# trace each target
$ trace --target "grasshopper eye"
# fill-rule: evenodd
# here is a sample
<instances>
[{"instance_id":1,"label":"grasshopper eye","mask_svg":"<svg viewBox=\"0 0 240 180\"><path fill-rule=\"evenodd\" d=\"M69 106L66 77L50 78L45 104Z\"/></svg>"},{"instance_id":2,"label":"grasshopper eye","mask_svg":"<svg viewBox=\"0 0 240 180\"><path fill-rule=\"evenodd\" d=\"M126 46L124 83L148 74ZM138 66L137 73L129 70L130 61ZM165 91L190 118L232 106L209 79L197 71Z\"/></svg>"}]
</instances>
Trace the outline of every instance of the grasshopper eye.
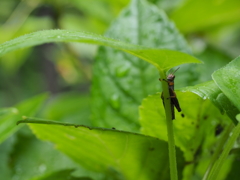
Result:
<instances>
[{"instance_id":1,"label":"grasshopper eye","mask_svg":"<svg viewBox=\"0 0 240 180\"><path fill-rule=\"evenodd\" d=\"M170 74L167 76L168 81L169 80L170 81L174 80L175 76L176 75Z\"/></svg>"}]
</instances>

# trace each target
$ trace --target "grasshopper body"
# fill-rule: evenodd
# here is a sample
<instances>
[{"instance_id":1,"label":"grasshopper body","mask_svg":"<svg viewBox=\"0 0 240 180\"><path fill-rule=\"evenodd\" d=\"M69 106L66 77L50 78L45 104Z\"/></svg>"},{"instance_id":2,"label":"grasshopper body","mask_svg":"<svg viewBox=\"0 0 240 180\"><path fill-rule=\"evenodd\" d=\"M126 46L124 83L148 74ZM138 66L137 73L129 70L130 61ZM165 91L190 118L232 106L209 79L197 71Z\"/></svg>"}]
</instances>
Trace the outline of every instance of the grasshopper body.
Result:
<instances>
[{"instance_id":1,"label":"grasshopper body","mask_svg":"<svg viewBox=\"0 0 240 180\"><path fill-rule=\"evenodd\" d=\"M181 110L176 94L174 91L174 81L175 77L174 73L180 68L178 68L172 73L171 73L167 76L167 80L163 79L165 81L168 83L169 92L171 100L170 102L171 104L172 120L176 119L175 118L174 105L175 107L178 111L179 112L181 112ZM163 93L162 93L161 97L163 101L163 105L165 106L164 102ZM182 117L184 116L182 113Z\"/></svg>"}]
</instances>

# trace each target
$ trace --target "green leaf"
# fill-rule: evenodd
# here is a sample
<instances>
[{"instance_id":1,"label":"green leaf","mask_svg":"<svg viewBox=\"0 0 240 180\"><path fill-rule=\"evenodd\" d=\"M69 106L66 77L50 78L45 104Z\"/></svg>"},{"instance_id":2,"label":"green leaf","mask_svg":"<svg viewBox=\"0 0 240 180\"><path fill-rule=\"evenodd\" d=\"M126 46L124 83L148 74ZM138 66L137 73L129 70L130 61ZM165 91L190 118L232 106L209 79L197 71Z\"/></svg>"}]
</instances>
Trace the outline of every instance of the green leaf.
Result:
<instances>
[{"instance_id":1,"label":"green leaf","mask_svg":"<svg viewBox=\"0 0 240 180\"><path fill-rule=\"evenodd\" d=\"M224 66L229 63L231 59L230 57L216 49L211 47L206 47L206 49L200 54L196 55L197 58L202 60L204 64L187 64L181 65L179 70L175 73L176 76L174 84L175 89L177 89L188 86L192 86L212 80L211 76L213 72ZM197 52L199 51L198 49Z\"/></svg>"},{"instance_id":2,"label":"green leaf","mask_svg":"<svg viewBox=\"0 0 240 180\"><path fill-rule=\"evenodd\" d=\"M9 138L3 142L0 146L0 159L1 157L0 166L0 171L1 177L4 177L4 180L9 180L13 179L24 180L36 179L50 176L60 171L67 169L74 169L73 176L78 177L90 177L93 179L102 179L102 174L98 173L94 173L83 168L73 161L68 157L64 154L60 152L50 143L41 141L35 138L28 126L25 126L19 130L19 131Z\"/></svg>"},{"instance_id":3,"label":"green leaf","mask_svg":"<svg viewBox=\"0 0 240 180\"><path fill-rule=\"evenodd\" d=\"M20 122L31 123L43 123L41 124L29 124L30 127L39 139L50 141L54 143L58 149L66 154L79 164L91 170L98 172L102 172L111 176L112 172L118 172L122 179L131 180L157 180L160 176L164 179L169 179L168 160L168 155L167 143L158 139L138 134L115 130L116 129L90 128L85 126L69 124L63 124L56 121L41 121L28 118L28 120ZM180 171L181 173L183 166L183 158L182 153L178 150L177 152Z\"/></svg>"},{"instance_id":4,"label":"green leaf","mask_svg":"<svg viewBox=\"0 0 240 180\"><path fill-rule=\"evenodd\" d=\"M15 108L19 111L15 114L11 114L1 117L0 124L0 143L2 142L12 134L18 130L21 126L16 126L17 121L18 121L23 118L22 117L23 115L28 116L33 116L39 109L42 105L45 100L46 100L47 96L47 94L42 94L27 100L16 105Z\"/></svg>"},{"instance_id":5,"label":"green leaf","mask_svg":"<svg viewBox=\"0 0 240 180\"><path fill-rule=\"evenodd\" d=\"M178 65L186 63L200 63L200 61L193 57L187 54L177 51L166 49L150 49L146 47L130 44L109 38L94 34L85 32L72 31L68 30L44 30L46 31L41 31L21 36L12 40L6 42L0 45L0 56L12 51L24 48L52 42L77 42L108 46L114 48L124 51L140 58L156 66L160 70L166 70Z\"/></svg>"},{"instance_id":6,"label":"green leaf","mask_svg":"<svg viewBox=\"0 0 240 180\"><path fill-rule=\"evenodd\" d=\"M224 113L225 112L228 116L235 124L237 123L236 118L235 118L238 113L239 115L239 111L237 108L228 98L219 88L214 82L215 81L210 81L194 86L192 86L183 88L182 91L189 91L194 93L198 95L203 99L207 99L211 100L216 107L222 112Z\"/></svg>"},{"instance_id":7,"label":"green leaf","mask_svg":"<svg viewBox=\"0 0 240 180\"><path fill-rule=\"evenodd\" d=\"M141 100L149 94L152 94L160 90L159 75L155 68L148 63L143 62L137 58L120 51L111 48L101 47L98 53L97 59L94 64L92 94L93 99L92 118L93 125L110 128L115 127L125 130L139 132L138 111L138 107L141 103ZM149 53L163 66L173 67L181 58L176 56L172 59L164 60L157 53L155 57L154 53L162 50L163 49L170 49L185 52L190 52L186 42L170 20L166 16L163 11L144 1L133 0L129 6L121 12L120 16L113 22L106 34L107 37L113 37L120 40L134 44L138 44L153 48L160 48L157 50L148 49L142 53Z\"/></svg>"},{"instance_id":8,"label":"green leaf","mask_svg":"<svg viewBox=\"0 0 240 180\"><path fill-rule=\"evenodd\" d=\"M240 96L239 92L240 86L240 80L239 82L240 76L240 56L239 56L227 65L224 67L216 71L212 74L212 77L216 84L227 97L238 109L240 112L240 103L239 105L240 100Z\"/></svg>"},{"instance_id":9,"label":"green leaf","mask_svg":"<svg viewBox=\"0 0 240 180\"><path fill-rule=\"evenodd\" d=\"M177 97L179 101L182 111L186 117L182 118L181 113L175 112L176 120L173 121L175 139L176 145L185 153L186 161L191 161L194 159L194 155L201 144L205 135L212 131L216 122L212 123L216 118L221 119L221 115L218 110L214 107L210 101L201 99L198 95L190 92L184 92L176 91ZM151 95L144 99L140 108L140 120L142 127L141 132L144 134L159 138L167 141L167 130L164 109L162 101L160 97L161 96L160 92L154 95Z\"/></svg>"},{"instance_id":10,"label":"green leaf","mask_svg":"<svg viewBox=\"0 0 240 180\"><path fill-rule=\"evenodd\" d=\"M171 14L171 18L173 19L177 26L181 31L181 32L188 33L192 33L190 32L205 30L228 24L239 22L240 18L240 1L238 0L219 1L211 0L187 0L184 4L177 9Z\"/></svg>"},{"instance_id":11,"label":"green leaf","mask_svg":"<svg viewBox=\"0 0 240 180\"><path fill-rule=\"evenodd\" d=\"M78 169L78 175L84 172L80 167L64 154L55 149L53 145L49 143L40 141L34 137L29 128L22 128L19 132L15 138L15 143L12 150L10 155L7 157L9 162L11 160L11 166L7 168L9 168L12 174L11 173L12 178L14 177L20 180L24 180L29 179L41 177L52 173L58 171L68 168L74 169ZM2 175L2 170L0 172ZM28 134L25 132L29 132Z\"/></svg>"}]
</instances>

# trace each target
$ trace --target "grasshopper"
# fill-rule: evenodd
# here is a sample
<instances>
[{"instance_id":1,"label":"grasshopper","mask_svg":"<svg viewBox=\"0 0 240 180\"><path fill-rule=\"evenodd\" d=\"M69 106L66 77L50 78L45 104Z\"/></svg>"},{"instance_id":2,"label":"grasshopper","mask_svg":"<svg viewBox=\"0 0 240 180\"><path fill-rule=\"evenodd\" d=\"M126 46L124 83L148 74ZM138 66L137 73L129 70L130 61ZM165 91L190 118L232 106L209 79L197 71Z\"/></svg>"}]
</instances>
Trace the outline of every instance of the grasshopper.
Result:
<instances>
[{"instance_id":1,"label":"grasshopper","mask_svg":"<svg viewBox=\"0 0 240 180\"><path fill-rule=\"evenodd\" d=\"M175 77L174 73L181 67L179 67L172 73L171 73L167 76L167 80L163 79L159 79L161 82L162 80L168 83L169 92L170 96L169 98L171 98L171 102L170 100L171 106L172 120L176 119L175 118L174 105L175 107L178 111L179 112L181 112L182 111L179 104L176 94L174 91L174 81ZM161 96L163 103L164 107L165 107L163 94L163 92ZM183 113L182 115L181 113L182 117L184 117Z\"/></svg>"}]
</instances>

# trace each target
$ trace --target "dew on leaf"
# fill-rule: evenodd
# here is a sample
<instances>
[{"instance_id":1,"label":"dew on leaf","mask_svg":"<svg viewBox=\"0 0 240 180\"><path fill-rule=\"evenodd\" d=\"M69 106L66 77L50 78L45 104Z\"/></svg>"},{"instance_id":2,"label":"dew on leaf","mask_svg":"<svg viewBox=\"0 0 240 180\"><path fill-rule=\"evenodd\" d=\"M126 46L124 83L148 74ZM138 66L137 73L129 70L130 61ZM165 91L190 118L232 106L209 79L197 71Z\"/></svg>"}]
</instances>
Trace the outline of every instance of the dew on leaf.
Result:
<instances>
[{"instance_id":1,"label":"dew on leaf","mask_svg":"<svg viewBox=\"0 0 240 180\"><path fill-rule=\"evenodd\" d=\"M69 135L71 134L65 134L65 135L68 139L73 140L77 138L74 136ZM75 126L76 128L78 127L76 126Z\"/></svg>"},{"instance_id":2,"label":"dew on leaf","mask_svg":"<svg viewBox=\"0 0 240 180\"><path fill-rule=\"evenodd\" d=\"M45 172L47 168L45 164L41 164L38 168L38 169L40 173L44 173Z\"/></svg>"}]
</instances>

